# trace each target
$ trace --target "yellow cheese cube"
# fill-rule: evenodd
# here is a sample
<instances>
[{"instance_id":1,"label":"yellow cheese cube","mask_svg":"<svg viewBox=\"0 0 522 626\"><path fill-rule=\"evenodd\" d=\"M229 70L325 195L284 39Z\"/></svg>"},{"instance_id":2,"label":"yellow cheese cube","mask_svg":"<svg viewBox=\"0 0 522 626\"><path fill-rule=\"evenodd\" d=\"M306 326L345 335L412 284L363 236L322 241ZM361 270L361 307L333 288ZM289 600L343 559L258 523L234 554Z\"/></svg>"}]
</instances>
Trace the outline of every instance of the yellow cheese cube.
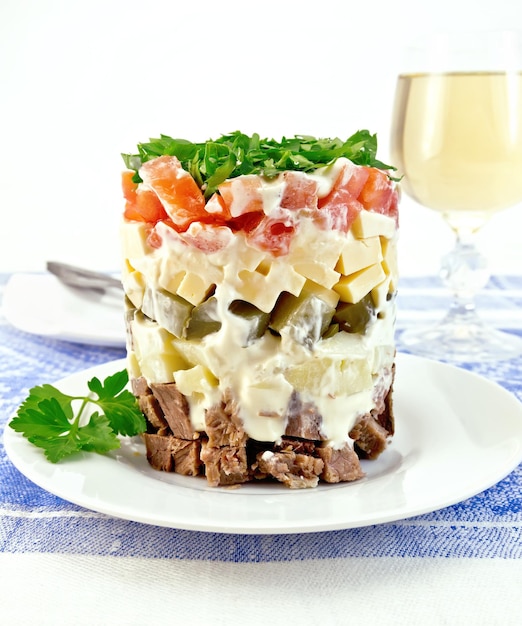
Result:
<instances>
[{"instance_id":1,"label":"yellow cheese cube","mask_svg":"<svg viewBox=\"0 0 522 626\"><path fill-rule=\"evenodd\" d=\"M125 293L134 306L139 309L142 305L145 291L145 280L142 273L133 269L127 259L122 270L121 278Z\"/></svg>"},{"instance_id":2,"label":"yellow cheese cube","mask_svg":"<svg viewBox=\"0 0 522 626\"><path fill-rule=\"evenodd\" d=\"M213 283L209 283L205 278L208 278L192 272L187 272L181 281L176 291L177 295L183 298L194 305L200 304L203 301L213 285Z\"/></svg>"},{"instance_id":3,"label":"yellow cheese cube","mask_svg":"<svg viewBox=\"0 0 522 626\"><path fill-rule=\"evenodd\" d=\"M158 281L158 285L162 288L171 293L176 294L179 286L186 273L184 270L174 271L166 270L166 263L162 262L160 266Z\"/></svg>"},{"instance_id":4,"label":"yellow cheese cube","mask_svg":"<svg viewBox=\"0 0 522 626\"><path fill-rule=\"evenodd\" d=\"M316 226L305 220L300 227L300 238L292 242L292 246L288 258L288 262L293 266L297 263L309 261L312 256L315 261L333 269L344 245L345 237L335 231L325 232L324 236L318 240L316 236Z\"/></svg>"},{"instance_id":5,"label":"yellow cheese cube","mask_svg":"<svg viewBox=\"0 0 522 626\"><path fill-rule=\"evenodd\" d=\"M388 238L392 238L396 231L396 223L393 218L377 213L365 210L362 210L352 225L351 231L356 238L360 239L377 236L383 236Z\"/></svg>"},{"instance_id":6,"label":"yellow cheese cube","mask_svg":"<svg viewBox=\"0 0 522 626\"><path fill-rule=\"evenodd\" d=\"M218 385L218 381L212 373L205 367L201 365L197 365L189 369L176 371L174 375L175 382L178 389L181 393L187 396L191 396L195 393L203 394Z\"/></svg>"},{"instance_id":7,"label":"yellow cheese cube","mask_svg":"<svg viewBox=\"0 0 522 626\"><path fill-rule=\"evenodd\" d=\"M385 272L390 278L392 285L392 290L396 290L399 271L398 268L398 260L396 239L391 239L381 238L381 242L383 254L383 260L382 264Z\"/></svg>"},{"instance_id":8,"label":"yellow cheese cube","mask_svg":"<svg viewBox=\"0 0 522 626\"><path fill-rule=\"evenodd\" d=\"M229 267L225 267L225 272L234 268L245 269L249 271L254 271L263 261L267 257L266 253L244 244L242 244L242 233L236 233L237 240L235 246L230 252L229 261L224 263Z\"/></svg>"},{"instance_id":9,"label":"yellow cheese cube","mask_svg":"<svg viewBox=\"0 0 522 626\"><path fill-rule=\"evenodd\" d=\"M339 279L340 274L336 271L324 264L315 262L310 260L308 261L302 261L294 263L293 267L299 274L328 289L330 289Z\"/></svg>"},{"instance_id":10,"label":"yellow cheese cube","mask_svg":"<svg viewBox=\"0 0 522 626\"><path fill-rule=\"evenodd\" d=\"M159 286L171 293L176 294L195 305L199 304L205 297L214 285L222 279L223 273L222 269L210 264L203 253L181 255L172 253L169 257L165 257L159 264L158 279Z\"/></svg>"},{"instance_id":11,"label":"yellow cheese cube","mask_svg":"<svg viewBox=\"0 0 522 626\"><path fill-rule=\"evenodd\" d=\"M354 303L358 302L366 295L377 285L385 279L386 275L382 267L381 263L377 263L348 276L342 276L337 284L332 288L340 295L340 299L345 302Z\"/></svg>"},{"instance_id":12,"label":"yellow cheese cube","mask_svg":"<svg viewBox=\"0 0 522 626\"><path fill-rule=\"evenodd\" d=\"M122 243L122 256L130 260L134 267L133 259L140 258L154 251L147 242L147 238L150 230L150 226L144 223L134 222L128 222L124 221L121 225L120 239Z\"/></svg>"},{"instance_id":13,"label":"yellow cheese cube","mask_svg":"<svg viewBox=\"0 0 522 626\"><path fill-rule=\"evenodd\" d=\"M390 277L386 275L386 278L372 289L371 292L372 299L376 310L378 312L385 306L387 297L389 292L393 290L390 289Z\"/></svg>"},{"instance_id":14,"label":"yellow cheese cube","mask_svg":"<svg viewBox=\"0 0 522 626\"><path fill-rule=\"evenodd\" d=\"M374 236L363 239L351 239L346 241L336 266L336 270L342 274L348 275L370 266L382 260L381 242L379 236Z\"/></svg>"},{"instance_id":15,"label":"yellow cheese cube","mask_svg":"<svg viewBox=\"0 0 522 626\"><path fill-rule=\"evenodd\" d=\"M324 286L313 281L307 280L302 290L303 292L315 295L326 303L329 307L335 308L339 301L339 294L332 289L326 288Z\"/></svg>"},{"instance_id":16,"label":"yellow cheese cube","mask_svg":"<svg viewBox=\"0 0 522 626\"><path fill-rule=\"evenodd\" d=\"M286 291L296 296L300 293L302 288L306 281L305 277L299 274L290 266L284 262L275 261L267 268L266 264L252 272L245 270L239 272L237 290L242 299L255 305L262 311L266 313L270 312L282 291Z\"/></svg>"}]
</instances>

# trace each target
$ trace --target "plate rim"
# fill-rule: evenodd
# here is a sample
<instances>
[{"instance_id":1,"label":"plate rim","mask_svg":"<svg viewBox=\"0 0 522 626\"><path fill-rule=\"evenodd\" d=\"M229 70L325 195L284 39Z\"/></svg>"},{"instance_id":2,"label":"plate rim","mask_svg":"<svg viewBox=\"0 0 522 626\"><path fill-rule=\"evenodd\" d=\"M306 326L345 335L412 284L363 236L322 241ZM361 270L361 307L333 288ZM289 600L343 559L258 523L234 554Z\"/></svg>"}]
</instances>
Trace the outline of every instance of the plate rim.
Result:
<instances>
[{"instance_id":1,"label":"plate rim","mask_svg":"<svg viewBox=\"0 0 522 626\"><path fill-rule=\"evenodd\" d=\"M22 318L22 324L17 314L21 305L17 305L15 293L20 287L19 282L24 281L38 281L42 283L42 289L45 284L51 285L51 289L55 290L57 295L60 291L73 299L74 291L62 285L56 277L49 273L43 272L17 272L11 275L3 287L2 306L2 311L6 320L15 328L26 333L43 338L65 341L73 343L113 348L124 348L126 342L124 325L122 321L121 331L115 332L108 332L104 334L91 328L86 332L78 332L59 326L46 328L42 325L25 323L26 317ZM110 311L116 311L112 304L102 303L97 305L93 303L89 306L101 306ZM120 315L123 321L123 303Z\"/></svg>"},{"instance_id":2,"label":"plate rim","mask_svg":"<svg viewBox=\"0 0 522 626\"><path fill-rule=\"evenodd\" d=\"M522 419L513 432L505 435L516 442L509 461L491 471L488 478L475 485L471 484L464 490L443 502L428 503L402 510L397 507L360 518L317 521L311 520L268 522L253 520L234 523L212 520L198 521L187 518L167 519L147 511L142 513L131 503L135 499L132 493L127 501L115 503L83 496L81 492L71 492L55 487L49 474L87 476L106 466L116 472L116 477L130 469L111 455L82 454L62 464L52 464L45 459L42 451L34 446L21 435L8 427L11 416L5 425L3 439L6 454L15 467L37 486L66 501L95 512L130 521L157 526L196 531L241 534L278 534L320 532L355 528L403 520L445 508L474 496L499 482L512 472L522 460ZM169 491L169 495L181 502L187 495L208 502L212 509L212 499L236 497L236 502L244 506L244 500L253 504L252 497L274 501L274 493L270 490L266 493L261 489L254 494L242 492L241 487L233 490L225 488L209 488L197 489L189 483L199 479L192 477L180 477L180 481L187 480L188 486L170 483L147 476L138 480L155 485L153 491ZM401 364L424 367L472 381L480 386L486 386L513 406L522 418L522 404L515 395L497 383L474 372L452 365L404 353L398 353L396 361L399 377ZM334 485L321 485L314 489L302 490L290 490L282 486L277 490L277 497L298 498L331 504L336 498L334 493L352 489L364 492L365 485L374 485L376 481L365 481ZM105 376L126 366L126 358L103 363L66 376L53 383L57 387L78 384L94 376ZM400 470L406 476L413 468L404 467ZM392 478L396 475L392 472L383 478ZM396 421L400 429L400 416L396 416ZM156 472L150 468L147 474ZM394 438L389 448L393 449Z\"/></svg>"}]
</instances>

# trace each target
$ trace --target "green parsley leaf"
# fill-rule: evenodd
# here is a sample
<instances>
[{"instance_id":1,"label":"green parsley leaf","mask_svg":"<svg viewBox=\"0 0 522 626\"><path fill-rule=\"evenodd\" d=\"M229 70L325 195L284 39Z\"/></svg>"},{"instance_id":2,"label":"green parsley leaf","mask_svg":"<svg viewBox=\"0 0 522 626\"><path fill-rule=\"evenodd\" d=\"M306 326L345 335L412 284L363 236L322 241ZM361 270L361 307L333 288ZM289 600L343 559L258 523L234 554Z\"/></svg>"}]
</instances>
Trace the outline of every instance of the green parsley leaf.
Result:
<instances>
[{"instance_id":1,"label":"green parsley leaf","mask_svg":"<svg viewBox=\"0 0 522 626\"><path fill-rule=\"evenodd\" d=\"M132 436L138 432L142 432L145 428L145 424L143 416L141 412L136 410L136 398L132 393L124 388L128 381L128 375L126 369L106 378L103 384L95 376L88 384L89 389L98 396L97 403L104 413L109 423L112 430L116 433L122 435Z\"/></svg>"},{"instance_id":2,"label":"green parsley leaf","mask_svg":"<svg viewBox=\"0 0 522 626\"><path fill-rule=\"evenodd\" d=\"M119 448L120 444L119 440L105 415L94 412L90 417L89 422L84 426L78 429L77 436L81 449L90 452L95 452L101 454L110 450Z\"/></svg>"},{"instance_id":3,"label":"green parsley leaf","mask_svg":"<svg viewBox=\"0 0 522 626\"><path fill-rule=\"evenodd\" d=\"M79 451L95 452L102 454L121 446L117 435L133 436L145 431L146 423L133 394L124 388L128 382L128 374L126 369L107 377L102 383L96 376L86 384L92 394L76 396L68 395L49 384L33 387L19 409L17 414L9 424L12 429L23 434L31 443L43 449L46 456L53 464Z\"/></svg>"},{"instance_id":4,"label":"green parsley leaf","mask_svg":"<svg viewBox=\"0 0 522 626\"><path fill-rule=\"evenodd\" d=\"M66 419L68 420L72 419L73 415L72 407L68 403L70 396L65 395L61 391L49 384L45 384L40 386L34 387L30 390L29 396L25 399L18 412L19 416L31 410L38 410L38 405L42 400L55 398L62 407L65 412Z\"/></svg>"},{"instance_id":5,"label":"green parsley leaf","mask_svg":"<svg viewBox=\"0 0 522 626\"><path fill-rule=\"evenodd\" d=\"M184 169L192 175L208 199L222 182L229 178L247 174L257 174L271 178L286 170L294 170L308 172L331 164L340 157L346 157L355 164L375 167L385 170L395 170L395 168L376 159L377 138L366 130L360 130L343 142L339 139L319 139L306 135L298 135L291 138L282 138L280 142L272 139L261 139L258 134L248 136L238 131L201 143L193 143L184 139L177 139L164 135L137 145L138 154L121 154L127 168L135 171L134 182L140 183L139 169L143 163L163 155L174 155L179 159Z\"/></svg>"}]
</instances>

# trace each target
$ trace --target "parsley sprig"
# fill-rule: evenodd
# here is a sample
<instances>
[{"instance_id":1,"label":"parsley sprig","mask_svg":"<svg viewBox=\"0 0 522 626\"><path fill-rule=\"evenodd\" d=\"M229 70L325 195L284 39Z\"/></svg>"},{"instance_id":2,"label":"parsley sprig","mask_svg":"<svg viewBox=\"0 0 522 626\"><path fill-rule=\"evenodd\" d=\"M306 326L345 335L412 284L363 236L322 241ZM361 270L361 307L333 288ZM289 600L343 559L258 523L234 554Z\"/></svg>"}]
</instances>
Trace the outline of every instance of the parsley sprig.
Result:
<instances>
[{"instance_id":1,"label":"parsley sprig","mask_svg":"<svg viewBox=\"0 0 522 626\"><path fill-rule=\"evenodd\" d=\"M94 377L86 383L91 393L87 395L68 395L49 384L33 387L9 425L14 430L21 433L33 444L43 449L48 460L54 463L77 452L84 451L103 454L120 446L118 435L133 436L143 432L147 426L133 393L125 389L129 376L125 369L107 377L103 382ZM97 410L92 411L93 405Z\"/></svg>"},{"instance_id":2,"label":"parsley sprig","mask_svg":"<svg viewBox=\"0 0 522 626\"><path fill-rule=\"evenodd\" d=\"M248 174L259 174L270 178L285 170L294 170L309 172L332 163L340 157L346 157L355 164L375 167L386 170L395 170L392 166L384 164L376 158L377 148L377 138L366 130L360 130L344 141L337 139L317 139L311 136L299 135L289 138L283 137L280 142L272 139L261 139L257 133L250 136L238 131L201 143L194 143L184 139L177 139L164 135L137 145L138 154L121 154L127 168L135 171L134 182L138 183L142 181L138 172L143 163L163 155L174 155L179 159L184 169L190 173L204 192L205 197L209 198L226 179Z\"/></svg>"}]
</instances>

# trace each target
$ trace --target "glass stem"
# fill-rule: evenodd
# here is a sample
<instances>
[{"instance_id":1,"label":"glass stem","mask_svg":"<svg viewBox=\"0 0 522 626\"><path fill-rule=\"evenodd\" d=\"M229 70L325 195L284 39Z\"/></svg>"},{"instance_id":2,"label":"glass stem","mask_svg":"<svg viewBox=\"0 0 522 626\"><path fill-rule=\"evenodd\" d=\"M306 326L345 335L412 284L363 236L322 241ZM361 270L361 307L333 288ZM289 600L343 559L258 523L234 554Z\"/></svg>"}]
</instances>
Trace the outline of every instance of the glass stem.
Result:
<instances>
[{"instance_id":1,"label":"glass stem","mask_svg":"<svg viewBox=\"0 0 522 626\"><path fill-rule=\"evenodd\" d=\"M452 302L445 321L458 324L478 323L475 305L476 295L488 282L490 275L486 258L479 251L475 242L475 230L459 228L455 230L456 235L454 248L442 258L440 274L441 278L452 294Z\"/></svg>"}]
</instances>

